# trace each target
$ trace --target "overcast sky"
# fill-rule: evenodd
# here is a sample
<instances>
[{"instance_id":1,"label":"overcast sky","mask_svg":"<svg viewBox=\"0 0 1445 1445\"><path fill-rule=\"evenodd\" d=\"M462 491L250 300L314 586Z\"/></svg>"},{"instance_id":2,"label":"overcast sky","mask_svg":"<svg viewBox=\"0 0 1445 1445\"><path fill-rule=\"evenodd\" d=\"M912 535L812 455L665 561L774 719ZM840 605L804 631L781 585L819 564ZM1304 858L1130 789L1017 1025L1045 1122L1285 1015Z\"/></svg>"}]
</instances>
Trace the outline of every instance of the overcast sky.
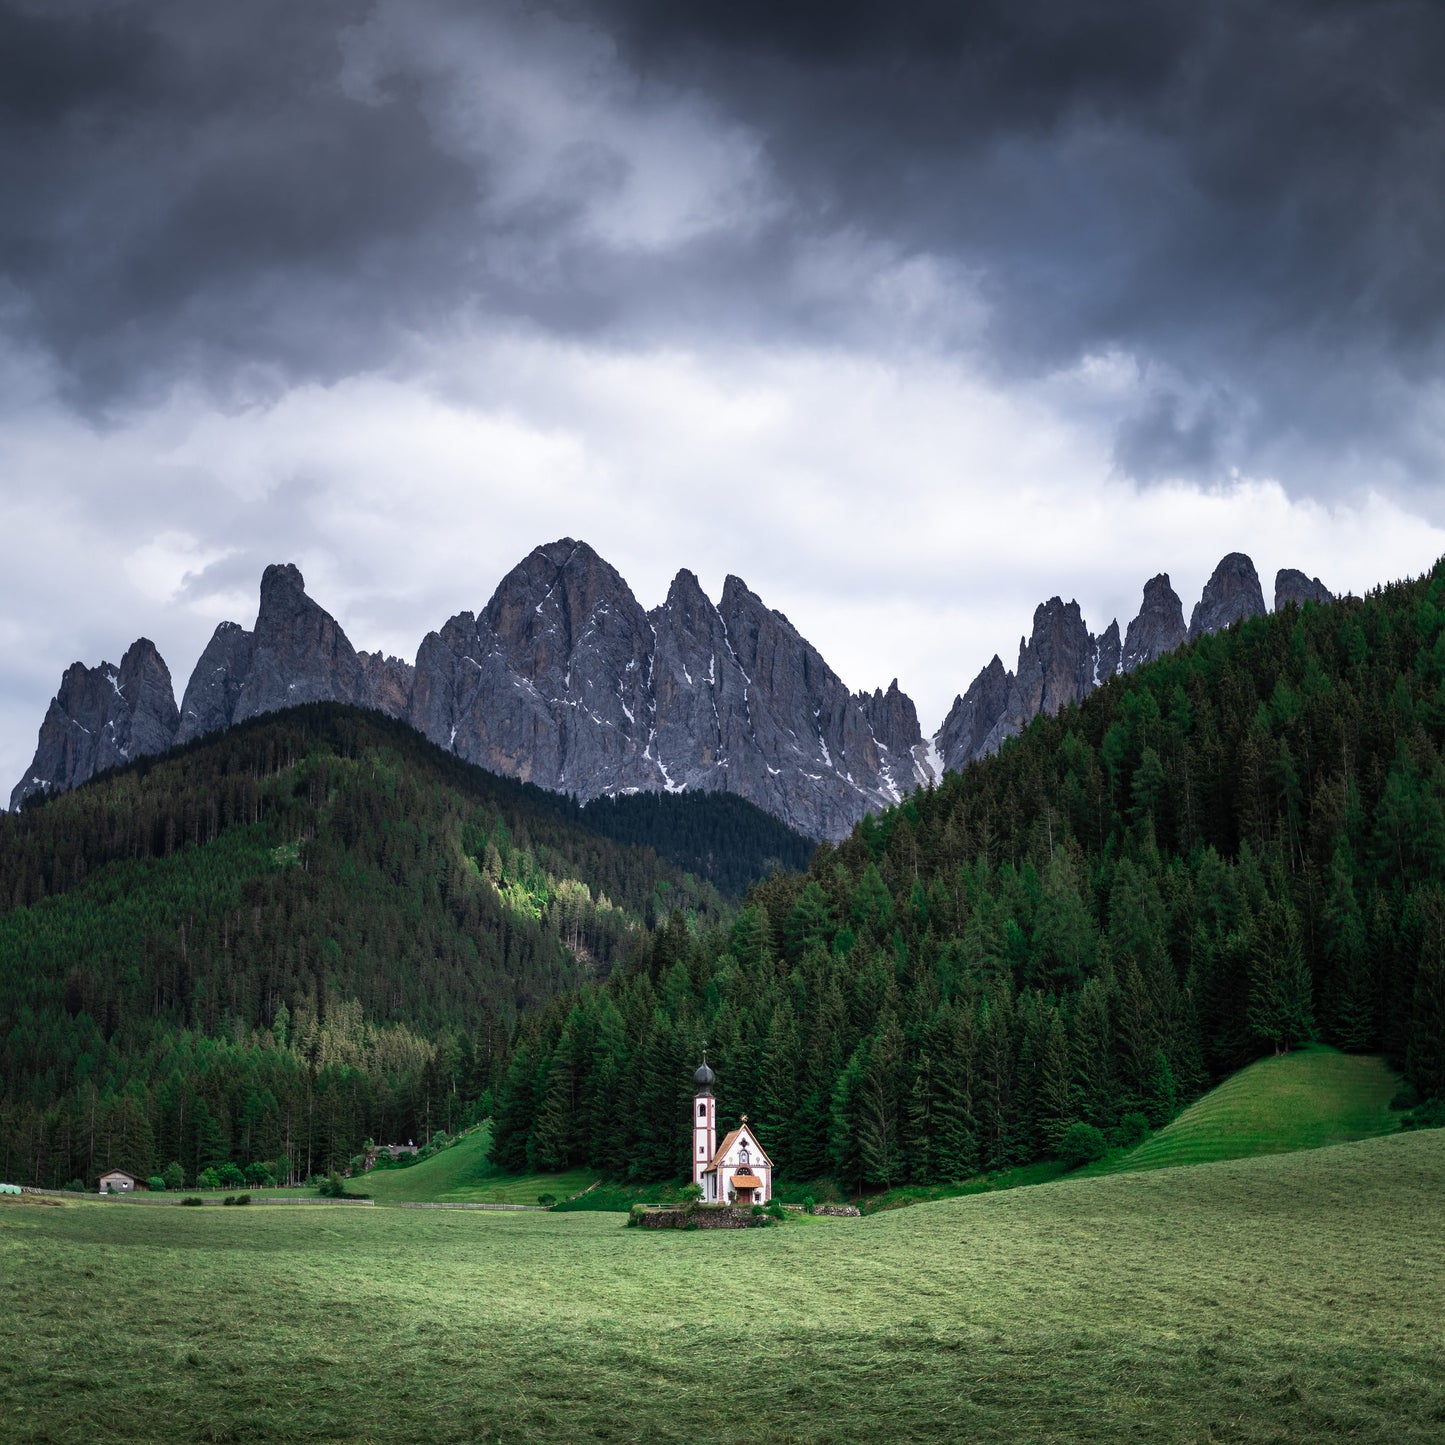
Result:
<instances>
[{"instance_id":1,"label":"overcast sky","mask_svg":"<svg viewBox=\"0 0 1445 1445\"><path fill-rule=\"evenodd\" d=\"M293 559L356 645L405 655L455 611L481 607L504 572L536 544L567 535L591 541L651 607L683 565L716 597L731 571L799 626L854 689L901 681L928 732L996 650L1010 667L1040 599L1077 597L1093 630L1133 617L1145 579L1168 570L1188 610L1223 552L1250 552L1270 597L1276 568L1297 565L1341 592L1420 572L1445 551L1445 85L1445 8L1419 0L1113 0L883 3L674 0L313 0L199 6L193 0L0 0L0 798L30 759L40 719L67 663L113 661L142 633L158 643L180 691L217 620L252 622L265 563Z\"/></svg>"}]
</instances>

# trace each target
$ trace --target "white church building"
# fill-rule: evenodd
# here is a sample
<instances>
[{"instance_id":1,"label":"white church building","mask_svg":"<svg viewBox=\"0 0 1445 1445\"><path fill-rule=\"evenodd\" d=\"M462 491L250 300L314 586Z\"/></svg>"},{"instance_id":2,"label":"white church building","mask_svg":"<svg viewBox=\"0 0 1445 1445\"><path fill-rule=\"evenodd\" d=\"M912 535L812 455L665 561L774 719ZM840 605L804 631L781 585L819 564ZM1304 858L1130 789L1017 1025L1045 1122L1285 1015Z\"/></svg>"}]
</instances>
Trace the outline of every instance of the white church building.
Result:
<instances>
[{"instance_id":1,"label":"white church building","mask_svg":"<svg viewBox=\"0 0 1445 1445\"><path fill-rule=\"evenodd\" d=\"M716 1135L716 1099L712 1089L717 1076L705 1061L694 1074L695 1092L693 1104L693 1179L703 1190L702 1198L705 1203L747 1205L768 1203L773 1193L773 1164L742 1114L739 1128L730 1131L719 1146Z\"/></svg>"}]
</instances>

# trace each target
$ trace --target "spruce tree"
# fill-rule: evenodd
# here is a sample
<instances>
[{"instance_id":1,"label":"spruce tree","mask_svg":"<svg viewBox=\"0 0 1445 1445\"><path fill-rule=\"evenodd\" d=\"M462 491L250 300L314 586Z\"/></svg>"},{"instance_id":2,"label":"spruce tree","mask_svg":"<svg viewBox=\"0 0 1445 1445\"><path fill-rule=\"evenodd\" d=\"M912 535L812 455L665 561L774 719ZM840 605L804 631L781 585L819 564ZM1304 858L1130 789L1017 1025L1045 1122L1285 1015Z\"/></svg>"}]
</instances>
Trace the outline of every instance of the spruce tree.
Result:
<instances>
[{"instance_id":1,"label":"spruce tree","mask_svg":"<svg viewBox=\"0 0 1445 1445\"><path fill-rule=\"evenodd\" d=\"M1339 841L1332 858L1328 899L1325 905L1326 955L1330 967L1326 1011L1332 1041L1347 1052L1366 1052L1375 1044L1375 986L1370 966L1366 922L1354 887L1352 854L1346 839Z\"/></svg>"},{"instance_id":2,"label":"spruce tree","mask_svg":"<svg viewBox=\"0 0 1445 1445\"><path fill-rule=\"evenodd\" d=\"M1040 1139L1045 1150L1055 1155L1067 1127L1077 1118L1072 1062L1067 1031L1056 1009L1050 1009L1047 1028L1037 1062L1036 1106Z\"/></svg>"},{"instance_id":3,"label":"spruce tree","mask_svg":"<svg viewBox=\"0 0 1445 1445\"><path fill-rule=\"evenodd\" d=\"M1253 1036L1279 1053L1286 1052L1315 1037L1311 981L1304 957L1297 919L1290 905L1274 898L1266 903L1257 922L1250 971L1247 1022Z\"/></svg>"},{"instance_id":4,"label":"spruce tree","mask_svg":"<svg viewBox=\"0 0 1445 1445\"><path fill-rule=\"evenodd\" d=\"M889 1187L904 1177L906 1170L904 1143L904 1044L897 1020L888 1014L881 1021L868 1049L866 1061L856 1093L857 1131L862 1176L865 1182Z\"/></svg>"}]
</instances>

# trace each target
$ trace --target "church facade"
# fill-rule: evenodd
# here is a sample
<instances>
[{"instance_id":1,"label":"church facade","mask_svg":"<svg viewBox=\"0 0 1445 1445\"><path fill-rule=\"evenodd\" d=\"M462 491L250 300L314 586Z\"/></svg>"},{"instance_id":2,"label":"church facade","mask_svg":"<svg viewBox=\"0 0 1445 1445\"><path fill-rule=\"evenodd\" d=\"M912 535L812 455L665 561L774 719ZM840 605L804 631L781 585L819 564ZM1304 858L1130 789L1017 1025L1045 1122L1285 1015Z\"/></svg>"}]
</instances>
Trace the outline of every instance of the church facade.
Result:
<instances>
[{"instance_id":1,"label":"church facade","mask_svg":"<svg viewBox=\"0 0 1445 1445\"><path fill-rule=\"evenodd\" d=\"M773 1192L773 1165L748 1123L747 1116L742 1114L739 1127L729 1132L719 1145L716 1135L716 1099L713 1088L717 1076L705 1061L694 1074L692 1180L701 1187L705 1203L748 1205L769 1203Z\"/></svg>"}]
</instances>

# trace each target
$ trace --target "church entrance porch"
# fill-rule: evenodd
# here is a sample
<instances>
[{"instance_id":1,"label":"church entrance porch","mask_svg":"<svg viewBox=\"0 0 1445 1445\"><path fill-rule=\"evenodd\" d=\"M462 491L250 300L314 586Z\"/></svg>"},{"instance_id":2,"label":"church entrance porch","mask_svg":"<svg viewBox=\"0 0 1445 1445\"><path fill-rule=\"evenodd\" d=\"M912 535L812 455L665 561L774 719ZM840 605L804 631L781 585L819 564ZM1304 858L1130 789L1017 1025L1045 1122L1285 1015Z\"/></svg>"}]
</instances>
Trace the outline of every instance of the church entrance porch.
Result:
<instances>
[{"instance_id":1,"label":"church entrance porch","mask_svg":"<svg viewBox=\"0 0 1445 1445\"><path fill-rule=\"evenodd\" d=\"M732 1187L736 1193L737 1203L741 1205L749 1205L755 1202L763 1202L763 1182L761 1178L749 1172L739 1172L733 1176Z\"/></svg>"}]
</instances>

